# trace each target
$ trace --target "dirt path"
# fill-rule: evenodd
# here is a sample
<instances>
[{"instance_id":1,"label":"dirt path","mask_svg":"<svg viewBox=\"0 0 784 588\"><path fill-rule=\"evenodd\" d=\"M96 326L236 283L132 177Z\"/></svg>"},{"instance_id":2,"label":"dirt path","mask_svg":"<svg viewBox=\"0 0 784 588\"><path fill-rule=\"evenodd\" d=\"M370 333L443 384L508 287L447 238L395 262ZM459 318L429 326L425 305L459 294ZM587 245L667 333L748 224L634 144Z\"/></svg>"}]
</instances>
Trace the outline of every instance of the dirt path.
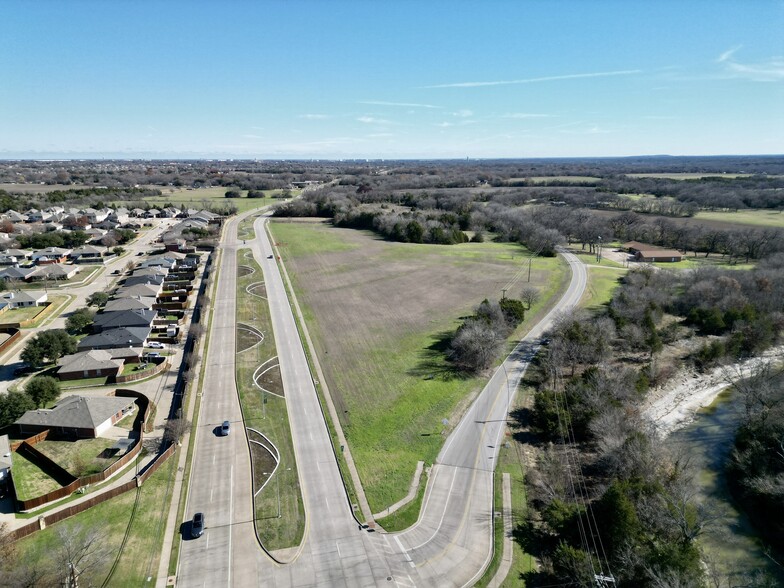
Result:
<instances>
[{"instance_id":1,"label":"dirt path","mask_svg":"<svg viewBox=\"0 0 784 588\"><path fill-rule=\"evenodd\" d=\"M761 356L731 365L717 368L702 374L692 369L682 370L665 385L650 392L642 408L642 413L655 423L661 435L665 437L675 430L682 428L691 422L699 409L711 404L722 390L728 387L732 381L740 376L748 375L754 367L766 360L780 361L784 360L784 344L770 349Z\"/></svg>"}]
</instances>

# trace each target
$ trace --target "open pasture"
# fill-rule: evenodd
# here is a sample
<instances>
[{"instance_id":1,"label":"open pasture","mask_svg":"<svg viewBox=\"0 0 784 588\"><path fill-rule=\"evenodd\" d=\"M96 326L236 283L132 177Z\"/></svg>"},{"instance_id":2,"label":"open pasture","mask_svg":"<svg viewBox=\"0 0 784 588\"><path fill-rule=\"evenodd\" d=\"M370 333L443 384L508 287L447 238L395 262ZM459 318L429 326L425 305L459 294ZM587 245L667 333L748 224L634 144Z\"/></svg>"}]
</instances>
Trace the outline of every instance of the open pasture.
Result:
<instances>
[{"instance_id":1,"label":"open pasture","mask_svg":"<svg viewBox=\"0 0 784 588\"><path fill-rule=\"evenodd\" d=\"M270 227L291 277L373 512L379 512L406 494L418 459L432 464L446 437L470 399L485 384L485 377L465 378L454 375L442 352L456 326L484 299L501 299L503 288L508 286L507 297L517 297L527 284L527 252L519 245L504 243L470 243L448 246L387 242L368 232L336 228L322 223L274 222ZM560 287L567 272L560 258L537 258L532 265L531 284L538 286L546 300ZM534 316L545 301L528 314Z\"/></svg>"}]
</instances>

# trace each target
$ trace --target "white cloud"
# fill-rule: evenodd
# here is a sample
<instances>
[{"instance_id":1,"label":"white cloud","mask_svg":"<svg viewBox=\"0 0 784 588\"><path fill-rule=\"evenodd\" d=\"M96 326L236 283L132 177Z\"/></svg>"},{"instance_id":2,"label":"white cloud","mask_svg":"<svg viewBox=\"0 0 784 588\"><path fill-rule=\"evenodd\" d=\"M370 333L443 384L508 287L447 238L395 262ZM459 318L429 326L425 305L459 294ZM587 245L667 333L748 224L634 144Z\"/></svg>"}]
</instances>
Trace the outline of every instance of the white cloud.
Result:
<instances>
[{"instance_id":1,"label":"white cloud","mask_svg":"<svg viewBox=\"0 0 784 588\"><path fill-rule=\"evenodd\" d=\"M468 109L462 109L455 112L451 112L452 116L463 118L471 117L474 113L470 110Z\"/></svg>"},{"instance_id":2,"label":"white cloud","mask_svg":"<svg viewBox=\"0 0 784 588\"><path fill-rule=\"evenodd\" d=\"M393 122L385 119L382 119L370 116L361 116L356 119L359 122L366 124L380 124L385 125L394 124Z\"/></svg>"},{"instance_id":3,"label":"white cloud","mask_svg":"<svg viewBox=\"0 0 784 588\"><path fill-rule=\"evenodd\" d=\"M358 104L399 107L423 108L430 109L438 109L442 107L430 104L410 103L397 102L383 101L359 101Z\"/></svg>"},{"instance_id":4,"label":"white cloud","mask_svg":"<svg viewBox=\"0 0 784 588\"><path fill-rule=\"evenodd\" d=\"M742 63L734 59L734 55L742 46L739 45L724 52L717 58L716 62L722 65L726 75L733 78L746 79L751 81L766 82L784 81L784 57L778 56L771 57L764 61L755 63Z\"/></svg>"},{"instance_id":5,"label":"white cloud","mask_svg":"<svg viewBox=\"0 0 784 588\"><path fill-rule=\"evenodd\" d=\"M298 118L306 119L311 120L322 120L330 118L332 118L328 115L324 114L313 114L309 113L307 114L303 114L298 116Z\"/></svg>"},{"instance_id":6,"label":"white cloud","mask_svg":"<svg viewBox=\"0 0 784 588\"><path fill-rule=\"evenodd\" d=\"M734 53L741 49L742 45L738 45L724 52L718 57L716 61L720 63L724 62L730 59Z\"/></svg>"},{"instance_id":7,"label":"white cloud","mask_svg":"<svg viewBox=\"0 0 784 588\"><path fill-rule=\"evenodd\" d=\"M551 118L555 116L551 114L529 113L506 113L500 118L519 119L546 118Z\"/></svg>"},{"instance_id":8,"label":"white cloud","mask_svg":"<svg viewBox=\"0 0 784 588\"><path fill-rule=\"evenodd\" d=\"M552 76L514 80L487 81L479 82L463 82L425 86L425 88L457 88L512 85L534 83L552 81L589 78L631 75L641 73L643 70L619 70L621 71L598 72Z\"/></svg>"}]
</instances>

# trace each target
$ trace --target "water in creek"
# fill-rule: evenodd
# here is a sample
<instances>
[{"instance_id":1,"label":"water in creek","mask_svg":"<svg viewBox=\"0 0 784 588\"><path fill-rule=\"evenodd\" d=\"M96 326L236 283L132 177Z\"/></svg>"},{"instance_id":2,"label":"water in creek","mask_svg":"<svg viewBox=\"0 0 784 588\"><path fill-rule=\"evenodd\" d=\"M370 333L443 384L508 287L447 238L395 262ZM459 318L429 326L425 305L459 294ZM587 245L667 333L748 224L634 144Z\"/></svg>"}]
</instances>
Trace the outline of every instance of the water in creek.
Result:
<instances>
[{"instance_id":1,"label":"water in creek","mask_svg":"<svg viewBox=\"0 0 784 588\"><path fill-rule=\"evenodd\" d=\"M701 539L701 544L709 560L708 566L714 565L725 580L722 585L736 586L746 584L745 579L750 575L766 572L775 577L784 587L784 573L766 555L747 517L740 512L732 500L727 486L724 466L732 448L735 431L741 419L741 403L735 394L724 391L711 406L699 412L691 424L667 437L667 444L685 453L700 473L697 478L699 489L699 497L712 512L722 514Z\"/></svg>"}]
</instances>

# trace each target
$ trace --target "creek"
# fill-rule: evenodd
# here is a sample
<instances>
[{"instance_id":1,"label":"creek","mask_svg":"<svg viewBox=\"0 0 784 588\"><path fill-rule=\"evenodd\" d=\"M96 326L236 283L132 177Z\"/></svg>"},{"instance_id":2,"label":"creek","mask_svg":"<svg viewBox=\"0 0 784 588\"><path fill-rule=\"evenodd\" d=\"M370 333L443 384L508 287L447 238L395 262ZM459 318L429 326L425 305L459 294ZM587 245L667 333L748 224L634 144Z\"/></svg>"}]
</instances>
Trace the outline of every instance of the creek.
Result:
<instances>
[{"instance_id":1,"label":"creek","mask_svg":"<svg viewBox=\"0 0 784 588\"><path fill-rule=\"evenodd\" d=\"M699 411L689 425L670 434L666 441L668 445L688 456L697 472L698 499L713 513L721 514L700 539L709 566L714 565L729 586L747 585L748 576L766 571L784 585L784 573L765 555L763 547L748 519L739 509L733 500L728 489L724 467L732 448L735 432L741 420L742 403L736 393L726 391L721 393L711 405Z\"/></svg>"}]
</instances>

